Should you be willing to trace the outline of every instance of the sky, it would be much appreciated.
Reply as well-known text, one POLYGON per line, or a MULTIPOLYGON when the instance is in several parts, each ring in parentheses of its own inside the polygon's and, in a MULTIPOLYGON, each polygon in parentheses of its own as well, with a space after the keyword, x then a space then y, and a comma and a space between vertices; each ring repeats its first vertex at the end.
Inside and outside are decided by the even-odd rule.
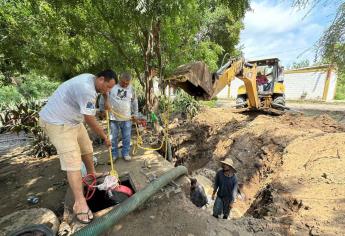
POLYGON ((324 31, 331 23, 336 13, 336 6, 329 4, 326 6, 321 5, 316 7, 311 11, 307 9, 298 10, 291 7, 291 1, 287 0, 254 0, 251 4, 252 9, 245 14, 244 25, 245 29, 241 33, 240 48, 241 46, 246 59, 262 58, 267 57, 277 57, 281 59, 282 63, 285 67, 289 67, 294 62, 298 62, 307 58, 312 63, 315 57, 315 44, 321 36, 324 31))

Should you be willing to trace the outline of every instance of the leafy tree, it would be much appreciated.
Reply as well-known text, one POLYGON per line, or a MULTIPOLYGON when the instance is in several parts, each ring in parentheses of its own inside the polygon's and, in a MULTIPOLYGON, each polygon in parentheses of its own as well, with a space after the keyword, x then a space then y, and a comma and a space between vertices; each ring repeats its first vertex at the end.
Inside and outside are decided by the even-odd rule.
POLYGON ((291 69, 297 69, 310 66, 310 61, 307 59, 304 60, 293 62, 290 68, 291 69))
POLYGON ((338 68, 338 78, 336 98, 339 99, 345 99, 345 1, 341 0, 336 1, 322 0, 293 0, 293 6, 302 8, 309 7, 311 11, 318 6, 323 6, 327 5, 338 6, 337 11, 335 16, 331 24, 320 39, 317 46, 317 56, 321 56, 323 62, 332 64, 336 64, 338 68))
POLYGON ((239 33, 242 26, 241 20, 249 6, 249 0, 190 0, 182 1, 170 0, 162 1, 156 0, 110 1, 100 0, 96 1, 90 0, 71 1, 67 0, 15 0, 0 2, 0 23, 2 27, 0 34, 0 48, 2 52, 0 56, 0 70, 6 74, 5 79, 17 72, 21 74, 31 71, 54 78, 67 79, 75 74, 87 71, 94 73, 107 67, 113 68, 119 71, 133 71, 141 85, 145 88, 147 101, 150 95, 149 91, 152 86, 152 76, 156 74, 161 78, 169 74, 179 65, 195 60, 205 60, 213 70, 218 67, 222 57, 227 52, 234 54, 238 53, 235 48, 239 38, 239 33))

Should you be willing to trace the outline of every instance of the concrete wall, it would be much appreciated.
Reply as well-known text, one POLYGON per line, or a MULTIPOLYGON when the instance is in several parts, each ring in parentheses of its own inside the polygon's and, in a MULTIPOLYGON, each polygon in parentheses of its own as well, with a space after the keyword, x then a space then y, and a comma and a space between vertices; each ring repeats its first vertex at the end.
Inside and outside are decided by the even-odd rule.
MULTIPOLYGON (((325 84, 327 76, 327 69, 329 68, 324 68, 324 70, 296 70, 287 71, 284 76, 284 83, 286 87, 286 92, 285 94, 287 99, 296 100, 301 99, 305 95, 305 99, 312 100, 323 100, 323 95, 325 87, 325 84)), ((330 81, 327 96, 325 100, 327 101, 331 101, 334 99, 335 93, 337 76, 334 70, 332 70, 330 76, 330 81)))

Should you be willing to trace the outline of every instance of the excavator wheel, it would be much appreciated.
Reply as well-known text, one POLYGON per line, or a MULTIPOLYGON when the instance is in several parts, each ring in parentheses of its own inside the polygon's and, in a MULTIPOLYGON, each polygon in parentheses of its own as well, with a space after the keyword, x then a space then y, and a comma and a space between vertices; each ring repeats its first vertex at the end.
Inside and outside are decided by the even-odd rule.
POLYGON ((236 108, 243 108, 247 107, 247 103, 246 105, 247 100, 246 96, 242 95, 239 95, 236 100, 236 108))
MULTIPOLYGON (((278 95, 280 96, 276 96, 273 100, 273 103, 283 107, 285 107, 285 97, 282 95, 278 95)), ((275 109, 284 110, 284 108, 275 107, 277 108, 275 109)))

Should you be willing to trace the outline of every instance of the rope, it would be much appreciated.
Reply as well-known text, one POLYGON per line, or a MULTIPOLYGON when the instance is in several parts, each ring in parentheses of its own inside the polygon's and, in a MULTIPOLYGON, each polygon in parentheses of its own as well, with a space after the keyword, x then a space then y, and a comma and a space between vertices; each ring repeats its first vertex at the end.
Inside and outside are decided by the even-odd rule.
MULTIPOLYGON (((112 176, 118 177, 118 174, 115 169, 114 161, 112 157, 112 152, 111 147, 108 147, 109 156, 109 160, 111 165, 111 169, 110 174, 112 176)), ((109 114, 107 110, 106 112, 107 128, 108 136, 109 140, 111 140, 110 137, 110 129, 109 114)))
MULTIPOLYGON (((135 123, 135 125, 137 137, 135 145, 134 144, 133 149, 132 154, 136 154, 139 148, 143 150, 152 151, 156 151, 162 149, 164 143, 166 144, 165 149, 165 159, 167 158, 168 140, 168 128, 169 118, 170 108, 169 103, 170 105, 170 99, 166 110, 167 114, 162 117, 164 124, 163 134, 163 138, 161 142, 159 147, 155 148, 143 147, 144 144, 142 136, 140 133, 139 128, 137 123, 135 123)), ((110 111, 112 114, 122 119, 129 120, 132 118, 129 116, 125 116, 112 108, 111 107, 110 111)), ((108 118, 108 114, 107 116, 107 120, 109 123, 108 118)))

